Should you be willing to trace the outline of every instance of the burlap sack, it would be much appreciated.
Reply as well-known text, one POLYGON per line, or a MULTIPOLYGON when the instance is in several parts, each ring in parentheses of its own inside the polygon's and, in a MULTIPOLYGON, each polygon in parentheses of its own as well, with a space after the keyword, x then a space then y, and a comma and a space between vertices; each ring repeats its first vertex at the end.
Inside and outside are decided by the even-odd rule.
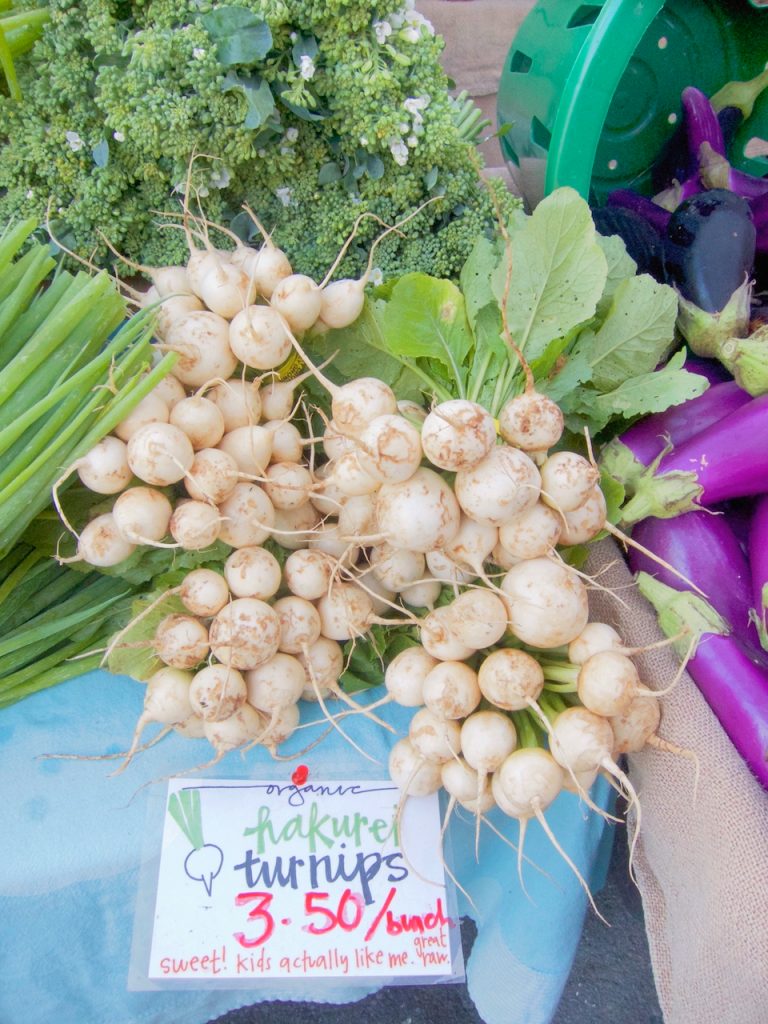
MULTIPOLYGON (((699 754, 701 773, 696 802, 693 798, 694 771, 690 760, 650 749, 630 758, 630 776, 642 803, 642 825, 635 858, 656 985, 666 1024, 766 1024, 768 1020, 768 796, 742 761, 687 673, 662 703, 661 737, 699 754)), ((626 642, 639 647, 661 638, 653 610, 632 586, 632 577, 613 541, 603 541, 592 553, 586 570, 626 602, 626 607, 604 591, 593 591, 593 616, 614 624, 626 642)), ((680 662, 669 648, 636 657, 643 678, 654 688, 661 688, 673 679, 680 662)), ((617 936, 617 957, 622 941, 617 936)))

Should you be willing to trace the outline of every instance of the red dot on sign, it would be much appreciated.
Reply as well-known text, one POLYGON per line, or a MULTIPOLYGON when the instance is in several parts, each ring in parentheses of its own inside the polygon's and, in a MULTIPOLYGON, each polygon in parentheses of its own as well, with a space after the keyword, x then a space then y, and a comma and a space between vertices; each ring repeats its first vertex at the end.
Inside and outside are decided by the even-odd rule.
POLYGON ((299 765, 294 771, 291 776, 291 780, 297 787, 305 784, 309 775, 309 768, 305 765, 299 765))
POLYGON ((288 925, 291 923, 291 919, 287 918, 283 918, 282 920, 281 918, 281 924, 284 925, 288 925))

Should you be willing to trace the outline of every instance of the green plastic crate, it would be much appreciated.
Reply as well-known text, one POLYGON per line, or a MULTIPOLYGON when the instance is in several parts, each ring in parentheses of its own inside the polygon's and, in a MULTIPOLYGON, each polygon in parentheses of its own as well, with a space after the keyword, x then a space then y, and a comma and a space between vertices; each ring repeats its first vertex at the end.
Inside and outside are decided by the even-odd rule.
MULTIPOLYGON (((541 0, 523 22, 512 44, 501 79, 498 100, 498 123, 512 125, 500 141, 505 159, 516 164, 528 160, 546 161, 545 192, 570 184, 584 196, 600 203, 612 189, 630 187, 645 193, 650 190, 650 167, 681 115, 680 95, 686 86, 695 85, 710 96, 730 80, 750 80, 764 69, 768 60, 768 13, 768 0, 608 0, 580 3, 567 0, 541 0)), ((768 173, 768 157, 754 154, 768 138, 768 91, 757 100, 751 118, 739 129, 732 152, 733 164, 760 176, 768 173)))

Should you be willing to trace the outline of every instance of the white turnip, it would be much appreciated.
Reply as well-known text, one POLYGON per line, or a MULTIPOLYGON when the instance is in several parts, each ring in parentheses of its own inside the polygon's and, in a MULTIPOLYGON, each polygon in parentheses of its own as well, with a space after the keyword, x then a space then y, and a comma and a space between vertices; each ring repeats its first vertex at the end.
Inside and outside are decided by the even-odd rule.
POLYGON ((84 456, 74 464, 81 482, 91 491, 101 494, 115 494, 126 488, 133 478, 133 472, 128 463, 127 456, 127 445, 115 436, 107 435, 100 441, 84 456))
POLYGON ((207 657, 209 649, 209 632, 205 625, 198 618, 188 615, 172 614, 165 617, 158 625, 153 638, 153 648, 158 658, 168 666, 179 669, 190 669, 196 667, 207 657))
POLYGON ((278 616, 269 605, 255 598, 240 598, 232 601, 215 616, 210 625, 210 647, 215 657, 224 664, 242 670, 255 668, 267 661, 277 653, 280 640, 280 622, 278 616))
POLYGON ((190 551, 202 550, 212 545, 219 537, 222 525, 222 519, 217 508, 209 503, 190 499, 179 502, 171 517, 169 527, 172 536, 182 549, 190 551))
POLYGON ((223 542, 235 548, 260 546, 267 538, 275 522, 275 510, 265 492, 256 484, 241 482, 235 486, 231 493, 218 507, 223 520, 219 537, 223 542))
POLYGON ((161 541, 168 531, 173 509, 170 501, 162 492, 148 487, 130 487, 117 497, 112 509, 112 514, 117 528, 123 537, 132 544, 143 545, 161 541))
POLYGON ((454 493, 447 482, 434 471, 421 467, 405 482, 384 484, 378 494, 376 509, 378 526, 383 536, 389 543, 417 552, 425 553, 442 548, 456 536, 460 523, 460 509, 454 493))
POLYGON ((183 481, 185 489, 191 498, 200 501, 204 500, 218 505, 231 495, 239 480, 239 469, 233 457, 216 448, 204 448, 196 452, 189 470, 183 481))
POLYGON ((153 390, 143 398, 119 424, 115 427, 114 434, 123 441, 127 443, 136 431, 141 427, 151 423, 162 422, 168 422, 170 413, 166 402, 158 395, 153 390))
POLYGON ((523 451, 505 445, 492 448, 488 455, 472 468, 457 473, 454 486, 457 500, 466 515, 478 522, 498 527, 508 520, 530 508, 538 500, 540 491, 540 475, 535 463, 523 451))
POLYGON ((558 405, 550 399, 534 392, 526 392, 510 400, 499 413, 499 432, 507 443, 528 452, 540 452, 548 450, 560 440, 564 427, 563 415, 558 405))
POLYGON ((208 310, 190 312, 173 322, 167 333, 163 347, 167 350, 179 352, 179 358, 174 367, 174 374, 186 387, 200 387, 215 378, 225 379, 231 376, 237 365, 237 359, 229 346, 229 324, 224 318, 208 310))
POLYGON ((280 564, 273 554, 262 547, 256 546, 246 546, 235 550, 227 558, 224 565, 224 576, 230 591, 236 597, 250 597, 265 601, 272 597, 280 588, 282 577, 280 564))
POLYGON ((492 416, 479 404, 462 399, 457 399, 444 402, 434 407, 424 421, 421 432, 421 441, 425 456, 434 465, 443 470, 454 471, 471 469, 488 454, 496 442, 496 430, 492 416))
POLYGON ((580 634, 587 622, 589 613, 586 588, 575 572, 566 566, 545 558, 524 560, 507 572, 500 587, 507 598, 510 628, 519 639, 533 647, 546 649, 568 644, 580 634))
POLYGON ((281 316, 271 306, 251 305, 239 311, 230 324, 229 343, 233 353, 244 365, 259 370, 271 370, 281 365, 293 352, 291 340, 285 329, 281 316))
POLYGON ((194 460, 194 452, 190 441, 184 432, 169 423, 156 422, 139 428, 132 436, 127 447, 127 461, 134 474, 145 483, 159 487, 176 483, 183 479, 191 467, 194 460))
POLYGON ((230 666, 215 664, 204 667, 194 675, 189 688, 190 701, 195 712, 205 721, 218 721, 229 717, 237 711, 247 698, 246 682, 240 672, 230 666))
POLYGON ((215 448, 225 433, 224 417, 217 405, 208 399, 199 395, 186 398, 176 403, 170 414, 170 422, 186 434, 195 450, 215 448))

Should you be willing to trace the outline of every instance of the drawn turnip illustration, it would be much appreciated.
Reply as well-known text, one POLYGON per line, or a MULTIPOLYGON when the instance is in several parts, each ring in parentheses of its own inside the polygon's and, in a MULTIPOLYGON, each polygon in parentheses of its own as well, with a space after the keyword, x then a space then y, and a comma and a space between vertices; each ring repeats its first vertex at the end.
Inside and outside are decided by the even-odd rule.
POLYGON ((168 811, 189 841, 193 848, 185 858, 184 869, 190 880, 202 881, 209 898, 212 894, 213 879, 220 873, 224 861, 223 853, 218 845, 205 843, 203 837, 202 819, 199 789, 182 789, 179 794, 172 794, 169 800, 168 811))

